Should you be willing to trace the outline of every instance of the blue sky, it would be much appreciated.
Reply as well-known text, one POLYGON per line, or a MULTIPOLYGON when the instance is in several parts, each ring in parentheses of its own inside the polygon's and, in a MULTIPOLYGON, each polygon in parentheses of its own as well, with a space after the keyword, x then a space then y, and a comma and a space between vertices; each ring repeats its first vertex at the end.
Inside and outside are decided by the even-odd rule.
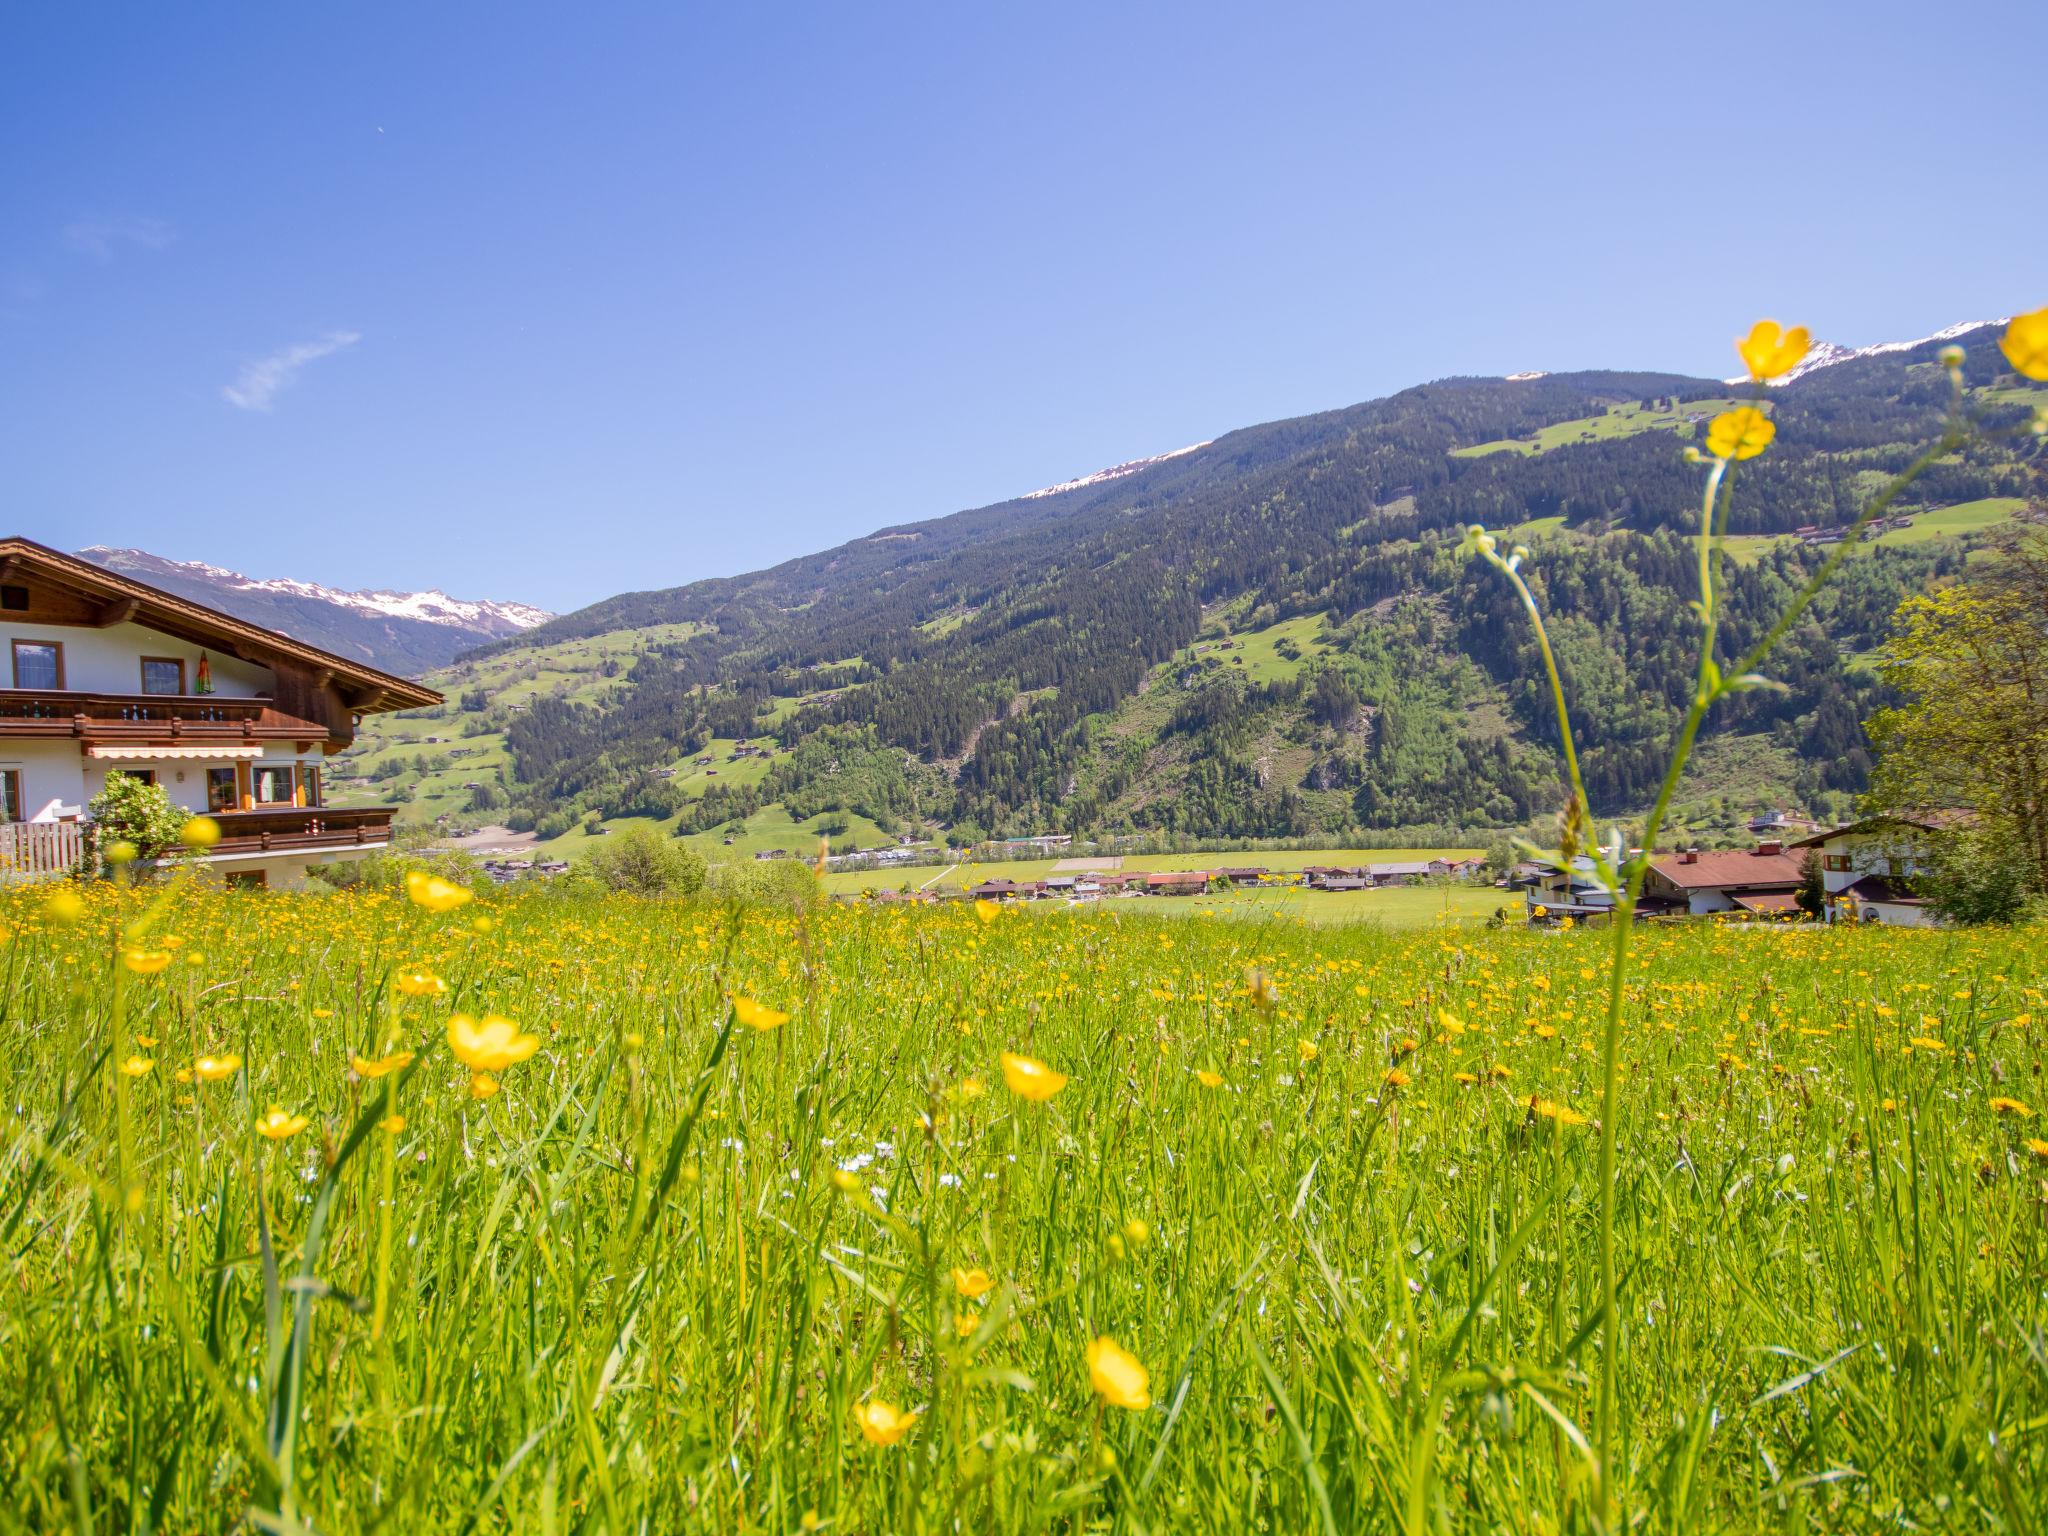
POLYGON ((1262 420, 1338 406, 1441 375, 1614 365, 1725 374, 1733 335, 1764 313, 1855 345, 2048 304, 2048 200, 2039 195, 2048 5, 1987 0, 1941 11, 1881 3, 1734 8, 1087 5, 459 5, 14 7, 0 54, 0 448, 12 530, 68 547, 107 542, 343 585, 429 586, 569 608, 615 592, 754 568, 896 522, 940 515, 1262 420))

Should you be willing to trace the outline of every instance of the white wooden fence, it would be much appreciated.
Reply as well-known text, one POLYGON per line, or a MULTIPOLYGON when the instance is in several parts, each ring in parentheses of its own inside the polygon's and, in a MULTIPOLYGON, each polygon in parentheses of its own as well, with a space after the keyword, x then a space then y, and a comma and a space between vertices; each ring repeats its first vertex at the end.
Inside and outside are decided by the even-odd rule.
POLYGON ((0 880, 41 879, 68 874, 84 856, 84 830, 80 824, 72 822, 0 823, 0 880))

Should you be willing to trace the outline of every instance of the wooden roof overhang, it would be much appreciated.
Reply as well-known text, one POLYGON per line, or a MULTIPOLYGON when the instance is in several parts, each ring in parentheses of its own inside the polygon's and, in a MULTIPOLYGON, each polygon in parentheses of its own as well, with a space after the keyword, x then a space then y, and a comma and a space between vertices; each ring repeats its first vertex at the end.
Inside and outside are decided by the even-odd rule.
POLYGON ((320 649, 19 536, 0 538, 0 583, 32 578, 97 602, 95 622, 100 628, 130 621, 258 665, 274 667, 282 662, 310 672, 323 684, 332 682, 349 709, 358 715, 429 706, 442 702, 442 695, 418 683, 320 649))

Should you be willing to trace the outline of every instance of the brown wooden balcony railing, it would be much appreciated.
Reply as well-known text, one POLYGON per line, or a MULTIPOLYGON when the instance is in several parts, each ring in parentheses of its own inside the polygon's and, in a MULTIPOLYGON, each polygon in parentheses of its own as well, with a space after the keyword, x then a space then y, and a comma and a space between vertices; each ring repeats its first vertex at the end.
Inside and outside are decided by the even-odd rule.
POLYGON ((73 737, 117 741, 175 740, 198 743, 279 739, 322 739, 328 733, 324 725, 275 712, 268 697, 122 694, 67 690, 0 689, 0 737, 73 737))
POLYGON ((393 811, 388 808, 355 808, 277 807, 213 814, 223 834, 212 851, 214 856, 279 851, 334 849, 381 844, 389 841, 393 811))

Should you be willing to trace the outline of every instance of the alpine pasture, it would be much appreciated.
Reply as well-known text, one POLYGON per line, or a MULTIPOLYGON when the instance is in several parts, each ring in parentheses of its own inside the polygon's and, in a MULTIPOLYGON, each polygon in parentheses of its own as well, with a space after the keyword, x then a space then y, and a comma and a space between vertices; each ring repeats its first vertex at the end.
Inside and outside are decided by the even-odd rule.
POLYGON ((1616 1113, 1601 1123, 1596 1053, 1608 941, 1601 934, 1158 920, 1143 913, 739 908, 612 899, 484 899, 423 879, 404 892, 253 898, 186 888, 4 894, 6 1136, 0 1160, 0 1447, 8 1528, 102 1531, 1560 1531, 1592 1528, 1600 1139, 1619 1154, 1616 1518, 1650 1531, 2042 1530, 2048 1474, 2048 1148, 2037 1117, 2047 935, 1702 923, 1645 932, 1628 992, 1616 1113))

